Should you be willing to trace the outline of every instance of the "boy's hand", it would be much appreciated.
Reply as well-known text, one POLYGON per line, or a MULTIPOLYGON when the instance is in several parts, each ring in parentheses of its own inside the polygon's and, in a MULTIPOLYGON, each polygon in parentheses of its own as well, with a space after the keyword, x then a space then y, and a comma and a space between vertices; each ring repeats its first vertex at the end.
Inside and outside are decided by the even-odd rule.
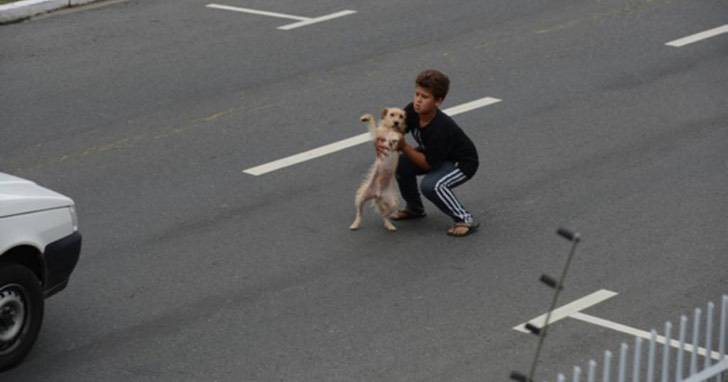
POLYGON ((398 143, 396 150, 398 151, 402 151, 406 145, 406 141, 404 136, 402 136, 398 143))

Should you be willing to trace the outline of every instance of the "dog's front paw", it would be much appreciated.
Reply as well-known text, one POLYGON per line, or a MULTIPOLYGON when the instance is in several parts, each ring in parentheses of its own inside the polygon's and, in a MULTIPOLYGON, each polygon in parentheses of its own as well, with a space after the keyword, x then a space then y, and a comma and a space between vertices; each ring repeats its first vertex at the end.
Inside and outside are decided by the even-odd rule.
POLYGON ((349 228, 351 230, 356 230, 360 228, 361 224, 361 222, 360 221, 356 221, 352 223, 349 228))

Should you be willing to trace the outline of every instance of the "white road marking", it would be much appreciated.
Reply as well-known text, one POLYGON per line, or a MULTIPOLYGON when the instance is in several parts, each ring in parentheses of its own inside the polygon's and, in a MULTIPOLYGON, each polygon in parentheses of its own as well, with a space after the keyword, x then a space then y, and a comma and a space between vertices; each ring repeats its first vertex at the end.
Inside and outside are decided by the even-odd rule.
POLYGON ((491 105, 502 101, 496 98, 488 97, 483 98, 479 99, 456 106, 444 110, 444 112, 450 116, 458 115, 475 109, 491 105))
POLYGON ((680 47, 703 40, 725 33, 728 33, 728 24, 722 26, 708 30, 698 33, 682 38, 666 43, 666 45, 676 47, 680 47))
MULTIPOLYGON (((298 154, 287 157, 244 170, 243 172, 251 175, 258 176, 313 159, 333 153, 354 146, 370 141, 371 137, 369 133, 364 133, 359 135, 323 146, 298 154)), ((473 101, 443 110, 444 113, 452 116, 500 102, 500 99, 490 97, 486 97, 473 101)))
POLYGON ((342 11, 323 16, 318 17, 305 20, 299 22, 286 25, 278 27, 277 29, 284 30, 289 30, 321 22, 329 20, 336 18, 346 16, 357 12, 353 10, 345 10, 342 11))
POLYGON ((292 19, 302 21, 310 20, 309 18, 279 13, 263 11, 246 8, 215 4, 209 4, 205 7, 211 8, 238 12, 247 13, 265 16, 292 19))
POLYGON ((339 141, 314 149, 298 154, 284 158, 245 170, 243 172, 251 175, 258 176, 283 168, 303 162, 323 156, 369 141, 371 137, 369 133, 365 133, 343 140, 339 141))
MULTIPOLYGON (((602 302, 618 294, 618 293, 603 289, 572 302, 559 308, 554 309, 549 320, 548 325, 560 320, 580 311, 602 302)), ((545 322, 547 314, 544 314, 517 326, 512 329, 525 333, 530 333, 525 327, 526 323, 530 323, 536 327, 541 328, 546 326, 545 322)))
POLYGON ((682 382, 702 382, 706 381, 710 377, 718 375, 719 371, 728 370, 728 359, 721 361, 710 367, 686 379, 682 380, 682 382))
MULTIPOLYGON (((646 331, 583 313, 580 311, 599 303, 618 294, 607 290, 600 290, 559 308, 553 310, 548 324, 545 323, 546 318, 546 314, 537 317, 527 322, 539 328, 552 324, 557 321, 567 318, 571 318, 637 337, 649 340, 651 339, 651 333, 646 331)), ((513 328, 515 330, 525 333, 531 333, 525 328, 526 322, 513 328)), ((681 348, 679 340, 671 339, 669 345, 677 349, 681 348)), ((664 344, 668 341, 664 336, 656 335, 656 343, 664 344)), ((710 356, 716 360, 721 360, 721 354, 715 351, 711 351, 710 356)), ((694 346, 688 343, 684 343, 684 351, 689 352, 693 351, 694 346)), ((708 352, 705 348, 697 347, 698 354, 705 357, 708 352)))
MULTIPOLYGON (((580 312, 576 312, 569 315, 569 317, 595 325, 621 332, 633 336, 641 337, 649 340, 651 336, 650 332, 644 331, 614 322, 589 315, 580 312)), ((667 338, 657 335, 656 340, 658 343, 665 344, 667 338)), ((671 338, 670 345, 675 348, 679 348, 679 341, 671 338)), ((717 360, 721 359, 720 353, 713 351, 711 353, 711 357, 717 360)), ((687 343, 684 345, 685 351, 690 352, 693 350, 693 345, 687 343)), ((707 350, 698 346, 698 353, 703 356, 707 355, 707 350)))
POLYGON ((284 30, 289 30, 313 24, 356 13, 354 10, 346 10, 318 17, 312 18, 292 15, 288 14, 272 12, 258 10, 232 6, 216 4, 207 4, 206 7, 215 9, 239 12, 259 15, 279 18, 283 18, 296 20, 298 22, 278 27, 277 29, 284 30))

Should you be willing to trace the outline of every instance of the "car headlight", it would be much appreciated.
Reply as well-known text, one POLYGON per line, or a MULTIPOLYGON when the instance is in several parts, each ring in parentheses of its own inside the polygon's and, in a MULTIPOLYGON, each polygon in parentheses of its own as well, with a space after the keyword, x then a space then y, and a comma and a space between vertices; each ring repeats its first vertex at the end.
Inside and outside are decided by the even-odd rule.
POLYGON ((74 231, 78 231, 78 219, 77 214, 75 209, 75 205, 73 205, 69 207, 69 211, 71 216, 72 222, 72 224, 74 231))

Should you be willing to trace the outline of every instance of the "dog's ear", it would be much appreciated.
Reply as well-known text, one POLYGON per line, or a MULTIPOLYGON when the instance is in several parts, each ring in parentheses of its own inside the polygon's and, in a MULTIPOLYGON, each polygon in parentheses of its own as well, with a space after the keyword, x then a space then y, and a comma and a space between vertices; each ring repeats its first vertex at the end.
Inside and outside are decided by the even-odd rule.
POLYGON ((385 118, 388 113, 388 108, 385 108, 382 112, 381 118, 383 118, 381 119, 385 118))

